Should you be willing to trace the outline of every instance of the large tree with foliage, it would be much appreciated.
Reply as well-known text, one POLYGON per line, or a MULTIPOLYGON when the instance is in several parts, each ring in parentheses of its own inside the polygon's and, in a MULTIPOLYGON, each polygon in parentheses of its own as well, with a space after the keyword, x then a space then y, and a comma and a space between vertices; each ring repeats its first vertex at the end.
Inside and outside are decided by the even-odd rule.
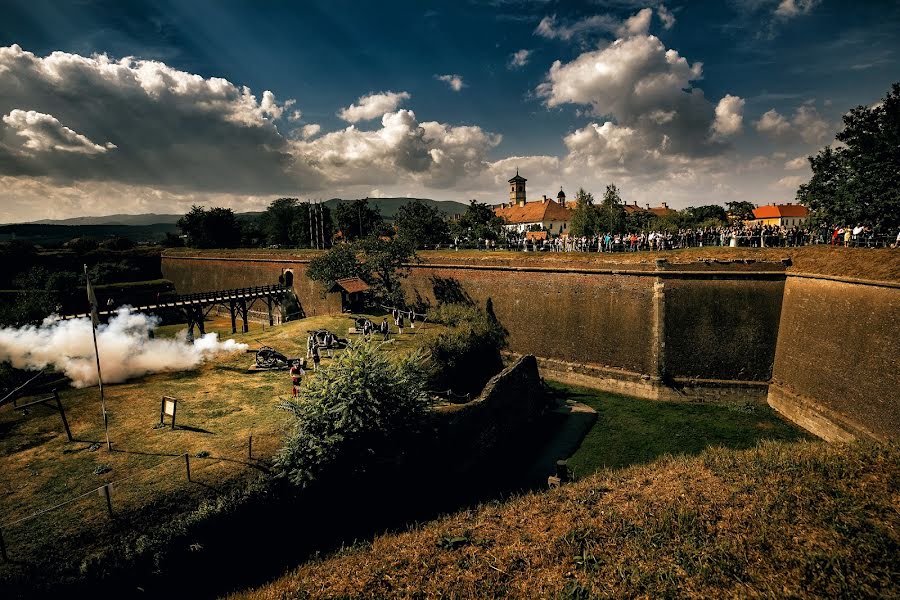
POLYGON ((797 192, 797 200, 808 207, 819 221, 842 225, 861 223, 870 224, 881 230, 892 230, 900 226, 900 83, 894 83, 891 90, 881 102, 871 107, 858 106, 843 116, 844 127, 835 137, 842 145, 836 148, 829 146, 809 158, 813 174, 809 182, 800 186, 797 192))
POLYGON ((569 232, 571 235, 579 237, 586 236, 591 237, 597 234, 600 228, 600 222, 599 213, 593 203, 594 202, 593 195, 581 188, 578 191, 575 198, 576 204, 570 223, 569 232))
POLYGON ((267 243, 271 245, 306 247, 315 247, 323 244, 330 245, 333 229, 330 209, 324 205, 301 202, 295 198, 280 198, 273 201, 260 217, 260 223, 265 235, 267 243))
POLYGON ((503 228, 504 220, 495 214, 494 208, 484 203, 479 203, 473 199, 465 211, 456 222, 451 225, 451 235, 458 238, 463 238, 478 243, 484 240, 496 240, 500 238, 503 228))
POLYGON ((616 184, 609 184, 606 189, 605 193, 599 208, 599 226, 601 231, 618 232, 622 232, 625 228, 625 217, 624 204, 618 190, 616 184))
POLYGON ((689 207, 682 212, 682 219, 685 226, 690 227, 716 227, 727 223, 727 214, 724 208, 719 205, 705 205, 697 207, 689 207))
POLYGON ((734 219, 739 222, 754 219, 753 210, 755 207, 753 203, 746 201, 732 201, 726 203, 727 211, 726 216, 730 215, 734 219))
POLYGON ((335 211, 335 218, 337 226, 345 240, 352 241, 372 235, 380 235, 385 232, 384 221, 377 206, 370 206, 367 199, 359 199, 351 201, 339 203, 335 211))
POLYGON ((409 269, 406 265, 415 258, 415 252, 409 244, 399 239, 387 240, 374 236, 350 243, 337 244, 326 253, 312 260, 307 271, 308 277, 323 284, 328 289, 338 279, 350 277, 358 277, 373 287, 374 294, 378 300, 395 305, 403 305, 403 295, 400 283, 408 274, 409 269))
POLYGON ((201 206, 193 206, 190 211, 179 219, 177 225, 186 236, 188 246, 196 248, 234 248, 240 245, 242 234, 241 227, 232 209, 218 207, 207 210, 201 206))
POLYGON ((414 248, 421 248, 447 242, 449 238, 449 227, 444 217, 436 207, 430 206, 417 199, 400 207, 394 221, 398 230, 398 237, 405 241, 414 248))

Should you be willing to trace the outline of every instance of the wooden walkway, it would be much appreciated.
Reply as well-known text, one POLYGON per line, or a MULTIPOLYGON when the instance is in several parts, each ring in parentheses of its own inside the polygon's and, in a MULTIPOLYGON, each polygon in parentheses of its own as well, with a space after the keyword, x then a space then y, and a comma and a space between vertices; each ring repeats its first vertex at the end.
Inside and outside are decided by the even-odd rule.
MULTIPOLYGON (((202 336, 205 332, 204 320, 213 307, 220 305, 227 305, 230 311, 232 328, 232 333, 237 333, 237 317, 241 316, 243 333, 248 331, 247 313, 255 302, 264 301, 267 306, 270 326, 274 324, 273 311, 275 303, 290 290, 282 285, 271 285, 203 292, 178 296, 170 301, 133 306, 135 312, 155 312, 174 311, 183 313, 186 317, 191 335, 193 334, 193 326, 197 326, 202 336)), ((97 311, 100 318, 108 318, 117 312, 118 308, 97 311)), ((65 315, 62 319, 84 318, 89 316, 88 312, 74 315, 65 315)))

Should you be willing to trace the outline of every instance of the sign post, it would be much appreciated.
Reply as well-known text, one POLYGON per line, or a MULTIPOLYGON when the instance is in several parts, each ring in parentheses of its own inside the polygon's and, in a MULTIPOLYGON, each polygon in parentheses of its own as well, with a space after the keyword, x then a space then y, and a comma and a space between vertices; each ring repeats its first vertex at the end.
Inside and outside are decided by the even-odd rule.
POLYGON ((177 399, 173 397, 163 396, 161 401, 160 424, 164 424, 164 418, 167 416, 171 417, 171 429, 175 429, 176 414, 177 408, 177 399))

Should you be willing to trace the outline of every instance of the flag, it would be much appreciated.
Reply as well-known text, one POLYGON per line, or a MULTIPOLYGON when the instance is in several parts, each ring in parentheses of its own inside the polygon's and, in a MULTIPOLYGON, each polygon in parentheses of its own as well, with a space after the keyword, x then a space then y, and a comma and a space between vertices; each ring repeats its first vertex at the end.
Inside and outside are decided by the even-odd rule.
POLYGON ((86 282, 87 295, 90 306, 90 313, 93 327, 97 328, 100 322, 98 311, 98 303, 87 273, 87 265, 84 265, 86 282))

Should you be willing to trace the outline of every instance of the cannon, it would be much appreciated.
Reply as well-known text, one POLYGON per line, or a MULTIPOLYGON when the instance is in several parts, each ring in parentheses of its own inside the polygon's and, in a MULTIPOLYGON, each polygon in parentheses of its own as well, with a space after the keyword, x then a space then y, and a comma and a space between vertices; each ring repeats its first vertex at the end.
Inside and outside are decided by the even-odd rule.
POLYGON ((247 353, 254 353, 256 365, 257 369, 287 369, 293 361, 300 360, 295 358, 289 358, 284 355, 273 348, 264 346, 256 350, 247 350, 247 353))

